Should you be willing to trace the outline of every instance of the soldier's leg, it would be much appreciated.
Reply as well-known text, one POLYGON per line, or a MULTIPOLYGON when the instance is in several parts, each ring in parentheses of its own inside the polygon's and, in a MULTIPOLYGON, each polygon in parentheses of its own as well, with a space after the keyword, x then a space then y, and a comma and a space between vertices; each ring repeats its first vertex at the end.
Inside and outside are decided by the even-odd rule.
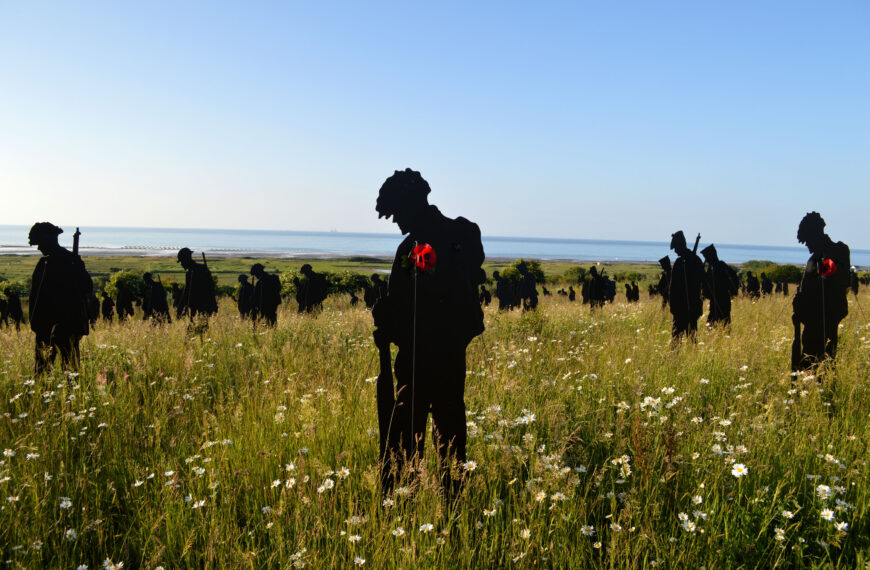
POLYGON ((429 384, 433 388, 431 399, 433 422, 433 435, 440 459, 439 465, 441 482, 447 499, 451 501, 460 491, 461 476, 454 479, 453 474, 461 469, 466 460, 467 431, 466 422, 466 409, 464 401, 465 373, 465 351, 440 356, 437 366, 431 368, 431 380, 429 384))
POLYGON ((825 358, 825 347, 826 343, 824 330, 819 323, 805 323, 801 336, 801 341, 803 357, 802 360, 804 366, 808 367, 819 362, 825 358))
MULTIPOLYGON (((420 386, 423 379, 412 374, 412 357, 408 350, 400 350, 395 360, 395 371, 397 382, 396 407, 390 432, 389 448, 395 455, 394 464, 397 468, 397 477, 410 476, 413 469, 413 462, 421 458, 424 450, 424 434, 428 416, 429 403, 420 394, 420 386)), ((418 370, 423 368, 418 360, 418 370)))
POLYGON ((53 343, 56 353, 60 353, 61 363, 64 371, 76 371, 79 367, 79 336, 71 336, 69 337, 57 337, 53 339, 53 343))
POLYGON ((838 341, 838 332, 839 322, 833 323, 827 328, 829 329, 826 333, 826 338, 825 353, 827 357, 833 360, 836 356, 838 341))
POLYGON ((40 376, 48 372, 49 369, 53 360, 52 349, 49 336, 38 334, 36 335, 35 350, 35 375, 40 376))

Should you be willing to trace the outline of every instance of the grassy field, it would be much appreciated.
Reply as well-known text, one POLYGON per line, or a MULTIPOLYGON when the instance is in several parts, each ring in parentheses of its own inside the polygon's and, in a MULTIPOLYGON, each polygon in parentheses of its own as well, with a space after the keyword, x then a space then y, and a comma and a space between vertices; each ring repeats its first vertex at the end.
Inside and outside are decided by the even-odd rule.
POLYGON ((428 472, 384 502, 378 490, 375 385, 369 380, 378 370, 369 313, 336 297, 316 316, 297 316, 294 305, 282 305, 276 330, 254 328, 240 321, 227 301, 203 338, 189 336, 184 321, 157 328, 141 321, 99 326, 84 341, 81 374, 32 379, 33 339, 29 332, 0 331, 2 402, 0 406, 0 558, 11 568, 160 568, 265 568, 310 567, 433 568, 550 567, 645 568, 866 567, 870 554, 870 500, 868 394, 870 344, 870 297, 863 290, 842 324, 838 365, 823 376, 791 378, 788 372, 791 333, 789 299, 779 296, 758 300, 736 299, 731 331, 701 329, 696 343, 670 348, 669 315, 643 293, 640 305, 616 303, 596 312, 560 297, 546 297, 535 314, 486 312, 487 331, 468 347, 466 400, 470 436, 465 491, 458 509, 446 510, 427 454, 428 472))

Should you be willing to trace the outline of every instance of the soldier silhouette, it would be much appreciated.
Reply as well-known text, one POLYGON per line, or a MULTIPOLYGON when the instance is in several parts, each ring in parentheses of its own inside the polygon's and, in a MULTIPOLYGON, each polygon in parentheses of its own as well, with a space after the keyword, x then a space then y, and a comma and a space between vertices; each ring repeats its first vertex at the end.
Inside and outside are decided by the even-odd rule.
POLYGON ((672 267, 671 262, 668 256, 659 259, 659 264, 662 269, 657 288, 657 292, 662 296, 662 308, 663 308, 669 305, 669 296, 672 267))
POLYGON ((639 302, 640 298, 640 293, 638 284, 634 281, 632 281, 632 289, 633 301, 635 302, 639 302))
POLYGON ((795 337, 792 349, 792 370, 807 369, 828 358, 833 360, 836 356, 839 323, 848 313, 847 292, 849 285, 850 249, 842 242, 835 242, 824 232, 825 222, 818 212, 809 212, 800 222, 797 234, 798 241, 806 245, 811 255, 806 265, 802 279, 793 301, 793 322, 795 329, 795 337))
POLYGON ((777 281, 776 283, 775 281, 774 292, 775 293, 781 293, 782 291, 782 283, 781 281, 777 281))
POLYGON ((569 286, 568 293, 568 299, 570 302, 574 302, 576 298, 576 293, 572 286, 569 286))
POLYGON ((371 309, 377 301, 379 299, 387 294, 387 283, 381 279, 380 275, 376 273, 370 276, 371 285, 366 287, 364 291, 364 301, 367 308, 371 309))
POLYGON ((165 289, 160 281, 154 281, 151 272, 147 272, 143 274, 143 280, 145 284, 145 291, 142 303, 143 311, 144 315, 143 319, 146 320, 150 318, 159 323, 167 322, 171 323, 171 318, 165 289))
POLYGON ((542 292, 544 296, 550 296, 552 295, 550 291, 544 286, 542 284, 542 292))
POLYGON ((257 282, 254 288, 254 304, 258 317, 264 319, 269 326, 274 326, 277 321, 277 310, 278 306, 281 302, 281 297, 280 293, 281 287, 279 276, 266 273, 263 264, 256 263, 250 268, 250 273, 257 278, 257 282))
POLYGON ((89 322, 92 328, 96 323, 99 318, 100 314, 100 304, 96 294, 92 291, 88 298, 88 302, 87 302, 89 322))
POLYGON ((192 321, 198 316, 205 321, 201 325, 207 325, 207 318, 216 313, 218 309, 215 294, 215 284, 210 271, 206 265, 195 262, 192 256, 192 251, 184 246, 177 254, 177 261, 186 271, 184 288, 181 294, 180 306, 182 314, 187 313, 192 321))
POLYGON ((254 287, 247 281, 248 276, 244 274, 238 275, 239 288, 237 302, 238 309, 241 319, 250 319, 254 320, 256 317, 256 313, 254 305, 254 287))
POLYGON ((293 281, 296 287, 296 298, 298 305, 298 313, 306 312, 311 313, 317 308, 322 308, 322 303, 326 299, 328 292, 326 279, 323 274, 315 272, 310 264, 305 263, 300 269, 303 278, 294 277, 293 281))
POLYGON ((788 296, 789 294, 789 284, 786 280, 785 282, 783 282, 782 292, 784 296, 788 296))
POLYGON ((859 289, 859 281, 855 266, 850 268, 850 288, 853 293, 857 297, 859 289))
POLYGON ((626 300, 629 303, 633 301, 633 295, 630 283, 626 283, 624 284, 626 300))
POLYGON ((515 295, 514 291, 514 287, 510 280, 502 276, 499 271, 493 271, 493 278, 496 283, 496 289, 495 294, 499 302, 499 310, 510 310, 514 308, 514 299, 515 295))
POLYGON ((350 291, 350 306, 352 307, 356 306, 359 302, 359 299, 356 294, 355 291, 350 291))
POLYGON ((588 283, 588 298, 591 308, 603 307, 605 303, 607 295, 607 285, 602 275, 598 272, 597 267, 591 266, 588 272, 590 276, 588 283))
POLYGON ((701 297, 701 289, 704 276, 704 267, 699 257, 692 251, 687 248, 685 236, 682 231, 678 231, 672 235, 670 246, 678 256, 674 263, 671 275, 669 294, 669 301, 670 311, 673 317, 672 337, 676 341, 684 334, 693 340, 697 327, 697 320, 703 312, 701 297))
POLYGON ((486 279, 482 267, 484 255, 479 227, 464 218, 448 219, 435 206, 428 203, 429 186, 419 173, 409 169, 395 172, 381 187, 376 207, 379 216, 391 217, 406 237, 397 249, 389 281, 389 294, 374 305, 373 316, 377 329, 373 334, 381 356, 381 375, 378 380, 378 400, 382 442, 383 484, 386 491, 395 482, 391 472, 391 457, 396 461, 394 472, 400 476, 408 470, 407 461, 416 462, 423 455, 424 437, 429 413, 433 418, 435 443, 440 459, 441 479, 448 501, 458 494, 460 482, 451 477, 451 466, 465 461, 467 433, 464 394, 467 344, 484 330, 483 314, 478 297, 478 287, 486 279), (400 348, 394 364, 399 393, 391 416, 392 379, 389 348, 391 343, 400 348))
POLYGON ((116 302, 116 309, 119 322, 123 322, 128 316, 132 317, 134 313, 134 295, 124 283, 120 280, 116 282, 117 293, 116 302))
POLYGON ((516 266, 520 276, 518 287, 520 302, 522 305, 523 310, 535 310, 538 303, 538 294, 536 284, 536 279, 534 275, 528 271, 527 266, 523 261, 516 266))
POLYGON ((761 291, 762 295, 770 295, 773 291, 773 283, 766 274, 767 273, 762 272, 761 277, 761 291))
POLYGON ((104 290, 101 296, 101 312, 103 320, 111 322, 113 320, 115 303, 108 295, 104 290))
POLYGON ((758 298, 760 295, 760 285, 757 277, 753 275, 752 271, 746 271, 746 295, 752 298, 758 298))
POLYGON ((32 276, 32 285, 30 301, 30 325, 36 336, 35 373, 40 376, 48 371, 59 353, 64 370, 78 370, 80 363, 79 344, 81 337, 89 334, 88 298, 93 288, 92 280, 77 252, 71 252, 58 244, 58 235, 64 230, 48 222, 33 224, 28 236, 30 245, 36 245, 43 255, 38 262, 32 276))
POLYGON ((739 292, 739 278, 735 270, 719 259, 715 246, 711 244, 701 251, 707 266, 703 287, 704 296, 710 300, 710 305, 707 322, 711 325, 721 323, 727 326, 731 321, 731 298, 739 292))
POLYGON ((23 319, 23 313, 22 306, 19 295, 15 291, 10 288, 6 292, 8 307, 8 315, 13 321, 16 327, 16 331, 20 331, 20 326, 23 319))
POLYGON ((480 302, 485 306, 489 306, 492 300, 492 296, 488 289, 484 285, 480 285, 480 302))
POLYGON ((8 319, 8 302, 4 297, 0 297, 0 326, 4 325, 9 328, 8 319))

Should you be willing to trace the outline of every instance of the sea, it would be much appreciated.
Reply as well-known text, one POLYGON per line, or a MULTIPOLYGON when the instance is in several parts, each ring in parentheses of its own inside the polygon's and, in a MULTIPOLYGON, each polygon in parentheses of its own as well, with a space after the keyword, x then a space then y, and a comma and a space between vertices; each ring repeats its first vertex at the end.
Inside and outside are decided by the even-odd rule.
MULTIPOLYGON (((402 238, 399 234, 289 231, 116 227, 83 227, 81 229, 80 250, 81 255, 113 255, 172 256, 182 247, 189 247, 197 254, 202 251, 206 256, 227 257, 327 258, 360 256, 391 258, 402 238)), ((666 255, 674 256, 665 242, 494 236, 483 236, 483 244, 487 259, 534 259, 550 261, 600 262, 654 262, 666 255)), ((799 247, 716 243, 720 258, 730 263, 741 263, 751 260, 762 260, 803 265, 808 257, 807 248, 799 247)), ((0 225, 0 254, 34 255, 39 253, 37 249, 27 245, 28 226, 0 225)), ((870 250, 851 249, 852 263, 861 268, 870 267, 870 250)), ((75 227, 66 227, 60 237, 61 244, 71 248, 75 227)), ((708 245, 702 240, 701 247, 708 245)))

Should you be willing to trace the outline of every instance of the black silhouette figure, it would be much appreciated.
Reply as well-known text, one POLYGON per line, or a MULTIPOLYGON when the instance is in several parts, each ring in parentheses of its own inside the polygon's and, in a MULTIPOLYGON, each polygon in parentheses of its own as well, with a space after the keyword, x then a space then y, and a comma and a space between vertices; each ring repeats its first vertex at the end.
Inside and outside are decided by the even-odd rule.
POLYGON ((101 313, 103 320, 111 322, 113 319, 114 314, 115 302, 110 298, 104 290, 101 297, 101 313))
POLYGON ((572 286, 569 286, 568 294, 568 298, 570 302, 574 302, 576 298, 576 293, 572 286))
POLYGON ((489 306, 492 300, 492 296, 488 289, 484 285, 480 285, 480 296, 479 298, 481 303, 485 306, 489 306))
POLYGON ((550 296, 552 295, 550 291, 544 286, 542 286, 542 292, 544 296, 550 296))
POLYGON ((526 264, 522 262, 517 265, 517 269, 520 275, 519 281, 517 285, 520 300, 523 310, 535 310, 538 303, 538 295, 535 276, 529 272, 526 264))
POLYGON ((33 224, 29 234, 29 245, 36 245, 43 254, 33 272, 30 302, 30 325, 36 336, 35 371, 38 376, 46 373, 59 353, 64 370, 78 370, 80 363, 79 344, 81 337, 89 334, 88 300, 93 288, 92 281, 77 251, 79 231, 75 234, 73 252, 59 246, 57 236, 64 230, 47 222, 33 224))
POLYGON ((198 316, 207 320, 208 316, 215 314, 218 310, 215 293, 215 284, 210 271, 206 265, 195 262, 192 256, 192 251, 184 246, 177 254, 177 260, 186 271, 184 288, 181 294, 180 307, 180 314, 188 314, 192 321, 198 316))
POLYGON ((4 326, 9 327, 8 320, 8 303, 6 299, 0 296, 0 326, 4 326))
POLYGON ((583 293, 584 302, 588 302, 592 308, 603 307, 606 301, 607 295, 607 285, 603 276, 598 272, 597 267, 591 266, 588 273, 590 278, 584 282, 582 294, 583 293))
POLYGON ((699 257, 687 247, 685 237, 682 231, 677 231, 672 237, 670 246, 678 256, 674 263, 671 275, 669 294, 669 301, 670 311, 673 317, 672 335, 674 340, 678 340, 684 334, 693 340, 697 327, 697 320, 703 312, 701 297, 701 290, 704 277, 704 266, 699 257))
POLYGON ((377 301, 380 298, 387 295, 387 283, 376 273, 371 275, 371 284, 364 289, 364 301, 367 308, 371 309, 377 301))
POLYGON ((448 219, 434 206, 428 203, 429 186, 419 173, 408 169, 394 174, 381 186, 376 208, 379 216, 391 217, 406 237, 397 249, 389 282, 389 294, 375 305, 373 315, 377 329, 373 334, 381 356, 381 375, 378 380, 378 403, 380 419, 384 490, 388 490, 393 484, 391 459, 396 461, 395 474, 407 472, 406 462, 422 458, 427 416, 432 413, 437 450, 441 461, 441 478, 448 501, 458 494, 459 482, 451 477, 450 462, 465 462, 467 439, 464 394, 467 344, 484 330, 483 313, 479 303, 478 288, 486 279, 482 267, 484 255, 479 227, 465 218, 448 219), (393 413, 389 344, 396 344, 399 349, 395 364, 398 392, 393 413), (408 258, 417 247, 422 256, 428 246, 435 252, 434 269, 427 266, 433 257, 416 258, 422 269, 408 258))
POLYGON ((715 246, 711 244, 701 251, 707 267, 703 284, 703 292, 705 297, 710 300, 710 305, 707 322, 711 325, 721 324, 728 325, 731 321, 731 298, 739 293, 739 277, 734 269, 719 259, 715 246))
POLYGON ((238 276, 238 282, 240 283, 238 295, 237 305, 241 319, 255 319, 254 296, 254 287, 247 280, 249 276, 242 274, 238 276))
POLYGON ((172 305, 175 310, 177 318, 180 319, 183 314, 184 310, 183 301, 183 290, 178 284, 173 282, 170 287, 170 291, 172 298, 172 305))
POLYGON ((789 283, 787 282, 783 282, 782 292, 784 296, 788 296, 789 294, 789 283))
POLYGON ((7 316, 15 323, 16 331, 20 331, 20 327, 23 320, 23 313, 22 306, 19 295, 11 289, 7 289, 6 293, 7 307, 7 316))
POLYGON ((263 318, 268 326, 274 326, 277 321, 277 310, 278 306, 281 302, 281 297, 280 293, 281 287, 280 280, 277 275, 266 273, 263 264, 256 263, 250 268, 250 273, 257 278, 257 282, 254 288, 254 305, 258 318, 263 318))
POLYGON ((359 299, 354 291, 350 291, 350 306, 352 307, 356 306, 359 302, 359 299))
POLYGON ((293 281, 296 287, 296 298, 298 305, 298 312, 301 313, 305 312, 310 313, 317 309, 322 308, 322 303, 326 299, 328 292, 326 279, 323 274, 315 272, 310 264, 305 264, 299 269, 304 278, 294 277, 293 281))
POLYGON ((857 297, 859 289, 859 279, 855 267, 850 267, 850 288, 853 293, 857 297))
POLYGON ((776 283, 775 281, 774 292, 775 293, 781 293, 782 291, 782 283, 781 281, 777 281, 776 283))
POLYGON ((745 291, 746 295, 752 298, 758 298, 760 295, 760 284, 757 277, 753 275, 752 271, 747 271, 746 274, 745 291))
POLYGON ((824 232, 825 222, 818 212, 810 212, 800 222, 797 234, 798 241, 806 245, 811 254, 793 302, 793 323, 796 331, 792 349, 792 370, 807 369, 828 358, 835 359, 838 340, 838 327, 840 322, 848 313, 847 292, 850 282, 849 269, 851 265, 849 247, 842 242, 835 242, 824 232))
POLYGON ((761 293, 765 296, 771 294, 773 291, 773 284, 764 271, 761 275, 761 293))
POLYGON ((496 287, 495 294, 499 303, 499 310, 512 310, 515 306, 515 288, 513 283, 509 280, 501 275, 499 271, 493 271, 493 279, 496 283, 496 287))
POLYGON ((116 301, 116 309, 119 322, 123 322, 128 316, 132 317, 134 313, 134 302, 135 298, 133 294, 123 282, 118 281, 116 285, 117 290, 116 301))
POLYGON ((95 325, 100 315, 100 303, 95 293, 91 292, 91 293, 88 297, 88 316, 91 327, 95 325))
POLYGON ((640 298, 640 292, 638 284, 634 281, 632 281, 632 290, 633 302, 639 302, 640 298))
POLYGON ((156 323, 171 323, 171 319, 166 291, 160 280, 155 281, 151 273, 147 272, 143 274, 143 280, 145 284, 145 291, 142 306, 144 315, 143 319, 147 321, 150 317, 156 323))
POLYGON ((657 288, 658 293, 662 296, 662 308, 663 308, 669 305, 669 297, 672 268, 671 262, 668 256, 665 256, 658 261, 662 269, 657 288))

